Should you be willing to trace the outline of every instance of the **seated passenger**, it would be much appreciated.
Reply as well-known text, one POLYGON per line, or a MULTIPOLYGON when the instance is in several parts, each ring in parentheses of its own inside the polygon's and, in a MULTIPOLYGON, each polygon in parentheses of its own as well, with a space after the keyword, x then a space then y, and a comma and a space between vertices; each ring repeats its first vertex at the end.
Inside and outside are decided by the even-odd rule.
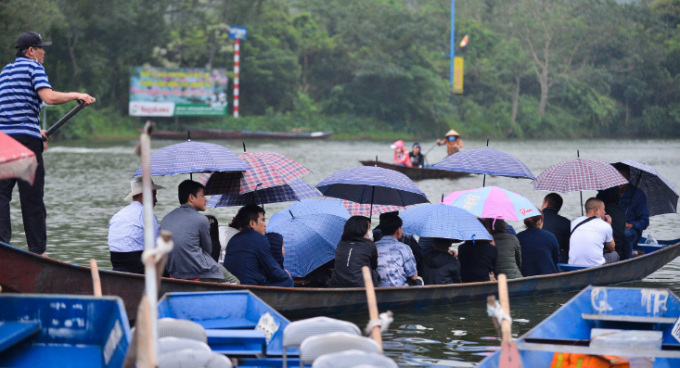
POLYGON ((365 287, 362 271, 362 266, 368 266, 371 270, 374 285, 379 285, 377 272, 378 262, 378 255, 375 243, 371 240, 373 236, 370 226, 370 221, 367 217, 361 216, 351 216, 345 224, 341 240, 338 244, 336 249, 335 266, 328 286, 337 288, 354 287, 365 287))
POLYGON ((632 258, 633 249, 633 245, 629 243, 626 237, 626 230, 625 226, 626 222, 626 215, 625 210, 620 206, 619 187, 613 187, 604 190, 598 191, 596 198, 604 202, 606 214, 610 216, 612 220, 611 224, 614 242, 615 242, 615 249, 621 260, 629 259, 632 258))
MULTIPOLYGON (((114 271, 128 272, 133 273, 144 274, 144 266, 141 260, 141 256, 144 249, 144 231, 142 181, 140 176, 132 180, 131 185, 131 191, 124 200, 132 200, 131 204, 122 209, 113 216, 109 223, 108 243, 110 251, 110 258, 114 271)), ((153 184, 153 196, 152 203, 155 208, 157 202, 156 191, 165 188, 157 185, 153 184)), ((154 224, 154 240, 158 238, 159 234, 159 227, 157 218, 154 213, 153 220, 154 224)))
POLYGON ((409 156, 413 167, 421 167, 419 168, 425 167, 425 158, 423 154, 421 152, 421 147, 419 143, 415 142, 413 145, 413 149, 409 156))
POLYGON ((398 140, 391 147, 394 151, 394 164, 399 166, 403 166, 412 167, 411 161, 410 160, 408 151, 404 149, 404 144, 402 140, 398 140))
POLYGON ((586 216, 582 216, 572 221, 571 228, 569 264, 592 266, 597 266, 615 262, 619 260, 619 256, 615 250, 615 242, 612 234, 611 217, 605 213, 605 207, 603 202, 596 198, 590 198, 585 203, 586 216), (610 252, 603 255, 605 249, 610 252))
POLYGON ((461 271, 461 279, 463 283, 474 282, 495 281, 494 272, 496 265, 498 254, 497 248, 493 245, 491 241, 485 240, 470 240, 460 245, 458 249, 458 259, 460 263, 461 271))
POLYGON ((379 286, 383 287, 390 286, 408 286, 407 278, 414 280, 418 278, 416 260, 409 246, 400 242, 399 239, 403 236, 402 225, 402 219, 397 216, 387 216, 381 224, 381 228, 384 234, 381 240, 376 243, 378 255, 378 272, 380 276, 380 281, 379 286))
POLYGON ((219 264, 219 259, 221 251, 221 247, 219 239, 219 225, 218 221, 215 216, 210 215, 206 215, 209 221, 210 227, 210 234, 212 242, 212 249, 210 253, 211 257, 219 264))
POLYGON ((246 205, 240 209, 236 217, 238 223, 242 226, 242 230, 231 238, 228 244, 224 261, 224 266, 230 270, 244 285, 258 285, 288 287, 294 287, 294 282, 289 273, 278 264, 271 252, 271 246, 266 236, 266 224, 264 218, 265 211, 258 205, 246 205))
POLYGON ((239 232, 241 231, 242 227, 238 223, 235 216, 230 223, 226 226, 219 226, 219 241, 221 246, 221 250, 220 255, 218 262, 219 264, 223 264, 227 246, 230 239, 239 232))
MULTIPOLYGON (((635 248, 641 237, 643 232, 649 225, 649 214, 647 198, 643 191, 632 184, 619 185, 620 200, 620 204, 626 214, 625 235, 627 239, 629 248, 635 248)), ((630 182, 631 176, 630 166, 622 163, 618 163, 613 166, 619 171, 619 173, 630 182)))
POLYGON ((494 273, 496 277, 500 274, 505 274, 508 279, 522 278, 521 268, 522 262, 521 248, 517 237, 508 233, 506 221, 499 219, 482 219, 485 225, 493 237, 497 252, 497 261, 494 273))
MULTIPOLYGON (((421 249, 418 242, 412 234, 404 233, 403 234, 399 241, 407 245, 411 250, 416 260, 417 270, 419 274, 422 272, 422 256, 421 249)), ((375 243, 379 242, 383 236, 381 225, 386 217, 391 216, 397 216, 398 218, 399 213, 397 210, 392 212, 387 212, 380 214, 380 224, 373 229, 373 233, 374 237, 373 239, 375 243)))
POLYGON ((172 232, 174 248, 168 255, 166 269, 172 278, 195 280, 207 282, 220 282, 239 283, 239 280, 211 258, 213 244, 210 234, 210 227, 208 218, 198 213, 198 211, 205 211, 207 201, 204 195, 204 185, 190 180, 185 180, 178 186, 178 195, 181 206, 168 213, 162 220, 160 228, 172 232))
POLYGON ((526 226, 526 230, 520 232, 517 236, 521 246, 522 262, 522 273, 525 277, 529 276, 558 273, 560 270, 558 265, 559 261, 559 245, 556 238, 552 233, 542 230, 543 222, 543 214, 528 218, 523 221, 526 226))
POLYGON ((560 263, 568 263, 569 255, 569 240, 571 233, 570 229, 571 221, 564 217, 558 214, 563 204, 563 199, 558 193, 550 193, 544 197, 544 201, 542 207, 544 217, 542 229, 551 233, 555 236, 558 242, 560 251, 560 263))
POLYGON ((423 259, 423 280, 426 285, 446 284, 461 283, 461 271, 460 264, 453 251, 448 250, 454 241, 450 239, 434 238, 433 251, 427 253, 423 259))
POLYGON ((271 253, 276 262, 280 265, 281 268, 284 268, 284 264, 285 250, 283 246, 284 244, 284 239, 281 234, 272 232, 273 233, 267 233, 266 236, 269 242, 270 246, 271 253))

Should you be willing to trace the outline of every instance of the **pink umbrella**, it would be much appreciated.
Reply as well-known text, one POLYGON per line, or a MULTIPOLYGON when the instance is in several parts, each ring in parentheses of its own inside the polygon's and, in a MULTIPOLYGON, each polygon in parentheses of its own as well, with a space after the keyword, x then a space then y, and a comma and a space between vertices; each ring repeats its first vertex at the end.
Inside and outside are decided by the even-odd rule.
POLYGON ((24 146, 9 136, 4 133, 0 132, 0 180, 14 178, 22 179, 33 184, 36 169, 38 164, 34 153, 24 146))
POLYGON ((442 203, 463 209, 480 218, 488 218, 518 221, 531 217, 539 215, 538 209, 526 198, 513 192, 493 186, 461 191, 457 191, 444 198, 442 203))

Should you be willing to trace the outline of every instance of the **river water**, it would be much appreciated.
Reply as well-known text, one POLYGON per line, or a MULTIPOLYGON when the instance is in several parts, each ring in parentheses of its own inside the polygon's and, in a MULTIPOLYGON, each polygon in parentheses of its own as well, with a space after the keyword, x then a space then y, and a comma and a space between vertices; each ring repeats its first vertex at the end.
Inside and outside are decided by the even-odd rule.
MULTIPOLYGON (((123 200, 130 189, 130 178, 139 165, 139 158, 131 154, 136 142, 96 143, 82 142, 52 143, 44 156, 47 170, 45 201, 47 209, 48 253, 51 258, 85 266, 94 257, 101 268, 110 269, 107 243, 108 221, 116 212, 128 203, 123 200)), ((499 347, 493 327, 482 303, 395 312, 395 321, 384 337, 386 353, 402 365, 417 366, 470 367, 499 347)), ((552 164, 574 158, 579 148, 581 157, 613 161, 631 159, 655 166, 675 187, 680 189, 680 140, 554 140, 550 141, 492 141, 489 147, 509 153, 523 161, 536 176, 552 164)), ((390 162, 392 156, 388 142, 354 141, 247 141, 248 152, 277 151, 314 171, 303 179, 313 186, 335 171, 359 165, 359 160, 374 159, 377 154, 380 160, 390 162)), ((556 295, 512 300, 513 334, 522 334, 553 312, 575 294, 556 295)), ((416 184, 434 202, 454 191, 482 186, 482 176, 473 176, 456 180, 442 179, 421 181, 416 184)), ((178 206, 176 186, 189 175, 154 177, 155 182, 169 189, 158 191, 158 204, 154 210, 159 219, 178 206)), ((668 287, 680 294, 680 262, 676 260, 636 285, 652 287, 668 287)), ((530 180, 487 176, 487 185, 494 185, 522 194, 539 207, 546 192, 533 191, 530 180)), ((680 239, 680 216, 673 214, 653 217, 649 229, 657 239, 680 239)), ((11 210, 14 233, 11 243, 26 250, 17 192, 11 210)), ((561 214, 568 218, 580 216, 579 193, 563 194, 565 202, 561 214)), ((239 208, 208 209, 206 213, 215 215, 221 224, 227 224, 239 208)), ((436 147, 427 155, 431 164, 445 157, 445 147, 436 147)), ((240 141, 215 141, 238 154, 242 150, 240 141)), ((481 148, 487 142, 465 140, 465 149, 481 148)), ((266 205, 268 216, 284 208, 286 204, 266 205)), ((362 327, 367 321, 367 316, 345 316, 362 327)), ((168 141, 152 141, 153 150, 175 143, 168 141)), ((433 143, 423 142, 423 151, 427 151, 433 143)), ((584 201, 595 192, 583 192, 584 201)), ((520 223, 512 223, 518 229, 522 229, 520 223)))

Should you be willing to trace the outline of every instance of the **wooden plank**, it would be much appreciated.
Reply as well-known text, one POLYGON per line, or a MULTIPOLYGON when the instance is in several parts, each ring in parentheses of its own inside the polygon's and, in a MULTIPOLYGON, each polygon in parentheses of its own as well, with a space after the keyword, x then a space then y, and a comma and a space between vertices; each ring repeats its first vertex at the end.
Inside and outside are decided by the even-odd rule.
POLYGON ((678 318, 666 317, 657 317, 639 316, 617 315, 591 314, 587 314, 583 313, 581 317, 585 320, 610 321, 617 322, 642 323, 650 323, 671 324, 675 324, 678 318))
POLYGON ((40 323, 36 321, 30 321, 28 322, 0 322, 0 352, 1 352, 23 341, 35 333, 40 330, 40 323))

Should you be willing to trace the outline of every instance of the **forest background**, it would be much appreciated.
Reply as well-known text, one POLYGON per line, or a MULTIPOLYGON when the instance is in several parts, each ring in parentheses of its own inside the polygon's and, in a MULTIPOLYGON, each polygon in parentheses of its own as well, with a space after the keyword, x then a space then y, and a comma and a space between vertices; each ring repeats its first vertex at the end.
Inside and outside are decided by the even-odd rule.
MULTIPOLYGON (((227 129, 279 130, 331 130, 339 138, 436 138, 452 127, 468 137, 501 138, 642 137, 679 137, 680 129, 680 0, 620 2, 609 0, 457 0, 456 5, 456 56, 465 57, 464 94, 452 98, 449 73, 450 0, 0 0, 0 62, 4 65, 14 60, 13 44, 20 33, 33 29, 55 44, 46 49, 45 67, 55 91, 86 91, 99 100, 58 133, 62 139, 96 139, 132 137, 142 122, 127 115, 130 68, 136 66, 233 68, 233 41, 228 38, 229 25, 248 26, 248 40, 241 43, 240 117, 182 118, 182 124, 227 129), (462 49, 459 42, 467 34, 470 43, 462 49)), ((51 124, 72 106, 47 108, 51 124)), ((172 119, 158 119, 162 129, 175 127, 172 119)))

